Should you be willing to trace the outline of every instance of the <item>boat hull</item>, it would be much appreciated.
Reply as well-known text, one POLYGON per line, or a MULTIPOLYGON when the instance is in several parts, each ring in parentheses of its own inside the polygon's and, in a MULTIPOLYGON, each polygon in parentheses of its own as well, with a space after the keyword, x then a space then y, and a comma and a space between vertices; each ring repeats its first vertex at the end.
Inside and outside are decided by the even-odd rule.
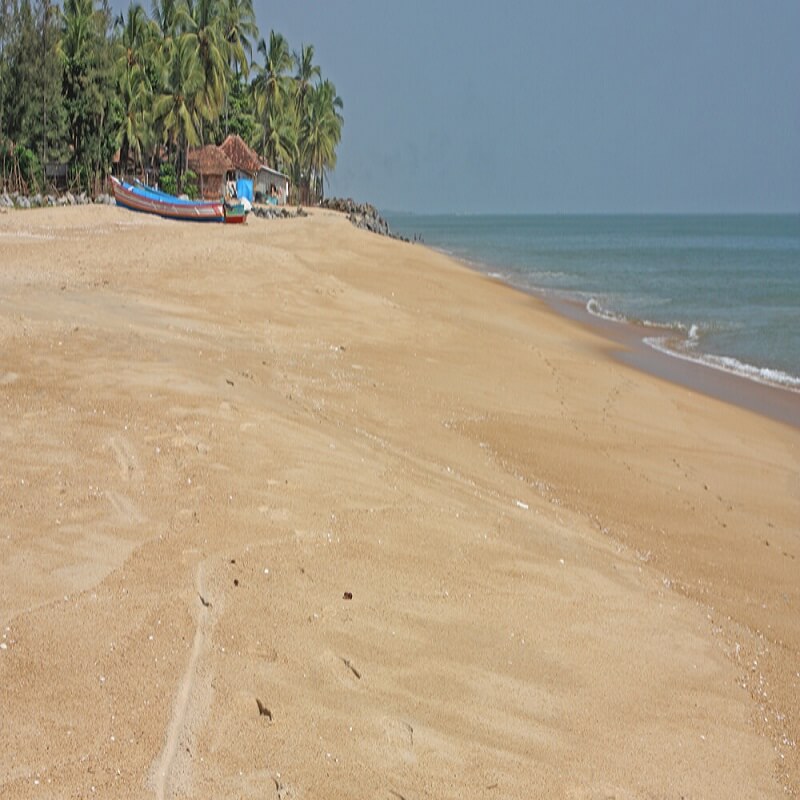
POLYGON ((139 212, 152 214, 166 218, 185 221, 208 222, 220 222, 226 219, 223 202, 204 202, 181 200, 162 193, 131 185, 120 181, 112 175, 111 180, 112 188, 117 205, 139 212))
POLYGON ((246 218, 246 211, 244 205, 240 203, 232 205, 225 205, 225 217, 224 222, 227 224, 241 224, 245 222, 246 218))

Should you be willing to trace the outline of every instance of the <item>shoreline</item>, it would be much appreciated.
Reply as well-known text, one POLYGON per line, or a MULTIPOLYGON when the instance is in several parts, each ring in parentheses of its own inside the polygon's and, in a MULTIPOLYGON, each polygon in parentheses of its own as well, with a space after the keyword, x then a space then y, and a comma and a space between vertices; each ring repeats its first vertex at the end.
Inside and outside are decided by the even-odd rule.
POLYGON ((0 487, 0 684, 0 791, 5 796, 55 795, 163 796, 263 798, 273 792, 361 797, 567 796, 783 797, 800 789, 798 518, 800 438, 796 429, 664 381, 618 361, 607 338, 551 309, 541 300, 433 251, 360 231, 338 213, 313 210, 308 218, 199 228, 111 208, 75 209, 0 216, 5 263, 0 273, 0 440, 5 458, 0 487))
POLYGON ((614 358, 647 374, 795 428, 800 430, 800 392, 766 383, 672 354, 651 347, 643 339, 652 335, 652 330, 626 321, 604 320, 588 312, 578 301, 562 300, 532 292, 557 313, 601 335, 617 346, 613 348, 614 358))
POLYGON ((522 286, 509 276, 498 271, 498 265, 462 258, 438 246, 416 241, 412 243, 454 260, 470 270, 528 296, 537 298, 555 313, 578 324, 608 340, 615 359, 647 374, 790 426, 800 430, 800 391, 747 376, 705 362, 684 357, 679 353, 650 346, 644 340, 659 330, 658 326, 648 327, 626 319, 614 320, 590 313, 578 298, 561 297, 546 289, 522 286))

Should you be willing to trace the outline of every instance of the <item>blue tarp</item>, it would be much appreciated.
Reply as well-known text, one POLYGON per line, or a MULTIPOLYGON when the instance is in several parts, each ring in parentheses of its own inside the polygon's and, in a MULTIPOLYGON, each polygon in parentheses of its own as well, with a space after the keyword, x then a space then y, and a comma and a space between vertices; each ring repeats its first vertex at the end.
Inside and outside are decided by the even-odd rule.
POLYGON ((254 195, 253 180, 244 178, 238 178, 236 185, 237 197, 240 199, 247 199, 252 203, 254 200, 254 195))

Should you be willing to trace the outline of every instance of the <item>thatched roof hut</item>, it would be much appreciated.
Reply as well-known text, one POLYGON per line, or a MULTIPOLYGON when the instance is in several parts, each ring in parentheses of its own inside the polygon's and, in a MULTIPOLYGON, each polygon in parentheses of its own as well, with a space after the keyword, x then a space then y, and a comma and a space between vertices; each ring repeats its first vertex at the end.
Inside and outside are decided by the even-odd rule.
POLYGON ((237 173, 241 173, 252 179, 256 176, 261 166, 261 160, 256 152, 251 148, 237 134, 229 134, 220 147, 232 163, 237 173))
POLYGON ((234 168, 232 162, 221 148, 214 145, 206 145, 201 148, 189 151, 188 158, 188 167, 198 175, 199 185, 201 196, 205 199, 217 199, 224 196, 227 173, 234 168))

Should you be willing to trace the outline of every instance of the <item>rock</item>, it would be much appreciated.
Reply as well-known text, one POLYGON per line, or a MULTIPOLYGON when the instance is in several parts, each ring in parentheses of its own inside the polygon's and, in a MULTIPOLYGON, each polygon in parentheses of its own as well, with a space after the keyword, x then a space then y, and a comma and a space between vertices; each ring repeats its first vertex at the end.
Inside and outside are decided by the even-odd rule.
POLYGON ((380 215, 375 207, 370 204, 357 204, 351 199, 344 199, 332 198, 324 201, 321 206, 347 214, 349 221, 357 227, 381 235, 389 236, 393 238, 401 238, 394 235, 390 230, 387 222, 380 215))
POLYGON ((7 207, 5 208, 10 208, 14 206, 14 202, 8 194, 4 192, 2 196, 0 196, 0 206, 7 207))
POLYGON ((16 201, 17 208, 30 209, 32 204, 28 198, 23 196, 19 196, 16 201))
POLYGON ((48 195, 46 198, 47 205, 52 207, 56 205, 57 203, 57 198, 53 195, 48 195))
POLYGON ((76 205, 76 200, 74 196, 73 196, 71 192, 67 192, 64 196, 65 201, 66 199, 66 204, 73 206, 76 205))

